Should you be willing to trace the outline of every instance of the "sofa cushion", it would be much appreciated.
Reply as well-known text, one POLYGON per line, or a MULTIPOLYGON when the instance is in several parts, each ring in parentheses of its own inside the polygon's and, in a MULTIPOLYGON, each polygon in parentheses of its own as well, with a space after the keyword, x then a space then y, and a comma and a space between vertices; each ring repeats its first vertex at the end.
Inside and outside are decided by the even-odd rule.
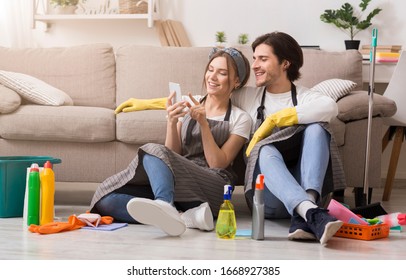
POLYGON ((69 47, 37 48, 8 48, 0 47, 0 69, 3 70, 27 74, 37 78, 61 90, 66 93, 72 98, 75 105, 85 106, 102 107, 111 109, 115 109, 115 56, 111 45, 103 43, 93 44, 69 47))
POLYGON ((78 106, 63 106, 59 107, 36 105, 22 105, 12 114, 0 115, 0 137, 7 139, 30 140, 58 141, 73 142, 88 142, 90 143, 112 141, 115 139, 115 116, 113 110, 102 108, 78 106))
MULTIPOLYGON (((339 112, 337 117, 341 120, 345 122, 367 118, 368 118, 369 106, 369 96, 367 91, 354 91, 348 95, 344 98, 340 99, 337 103, 339 112)), ((372 116, 389 117, 393 116, 395 114, 397 109, 395 101, 378 94, 373 94, 373 109, 372 116)))
POLYGON ((148 110, 144 111, 138 111, 126 113, 120 113, 116 115, 117 119, 117 128, 116 134, 119 141, 126 143, 143 145, 150 142, 163 144, 166 136, 166 127, 167 123, 166 116, 166 110, 148 110))
POLYGON ((337 101, 349 93, 356 87, 356 83, 353 82, 349 80, 337 79, 329 79, 318 84, 313 87, 312 90, 318 91, 328 96, 334 100, 335 101, 337 101))
POLYGON ((71 97, 64 92, 34 77, 25 74, 6 71, 0 70, 0 83, 12 89, 20 94, 24 98, 34 103, 42 105, 52 105, 56 106, 65 105, 74 105, 71 97))
POLYGON ((350 50, 339 52, 335 52, 319 50, 303 49, 304 60, 304 64, 300 71, 302 73, 302 77, 296 82, 300 85, 310 88, 323 81, 330 79, 336 79, 351 80, 357 84, 356 90, 362 90, 362 55, 356 50, 350 50))
POLYGON ((330 126, 333 132, 334 136, 334 138, 338 147, 339 147, 345 144, 345 123, 340 120, 337 118, 333 118, 331 122, 330 121, 330 126))
POLYGON ((5 114, 10 113, 14 111, 20 106, 21 102, 21 97, 14 91, 4 86, 0 85, 0 114, 5 114))
POLYGON ((169 95, 169 82, 174 82, 179 83, 183 94, 191 93, 194 95, 198 95, 202 94, 202 85, 204 74, 204 68, 208 61, 208 57, 211 47, 195 47, 191 48, 143 46, 128 45, 120 47, 116 50, 117 76, 117 104, 120 104, 130 98, 152 98, 165 97, 169 95))

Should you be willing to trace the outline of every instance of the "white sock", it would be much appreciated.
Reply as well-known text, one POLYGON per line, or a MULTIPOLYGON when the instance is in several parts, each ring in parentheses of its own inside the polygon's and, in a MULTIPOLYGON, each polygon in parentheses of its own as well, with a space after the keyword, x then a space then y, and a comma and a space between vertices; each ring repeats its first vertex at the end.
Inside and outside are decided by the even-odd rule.
POLYGON ((295 209, 295 211, 306 221, 307 221, 306 216, 306 214, 309 209, 315 208, 319 207, 316 204, 311 201, 302 201, 295 209))
POLYGON ((310 200, 314 203, 316 203, 317 202, 318 194, 315 190, 309 189, 310 190, 306 190, 306 193, 309 199, 310 200))

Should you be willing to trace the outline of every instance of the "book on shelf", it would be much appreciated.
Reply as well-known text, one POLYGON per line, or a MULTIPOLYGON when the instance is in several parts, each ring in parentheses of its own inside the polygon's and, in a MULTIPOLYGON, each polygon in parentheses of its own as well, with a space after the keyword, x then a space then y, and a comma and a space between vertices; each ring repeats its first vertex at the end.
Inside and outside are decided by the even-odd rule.
POLYGON ((191 46, 190 42, 183 26, 181 22, 173 20, 157 20, 156 25, 159 38, 162 46, 190 47, 191 46))
POLYGON ((321 49, 319 45, 301 45, 300 47, 304 49, 312 49, 319 50, 321 49))
MULTIPOLYGON (((402 45, 379 45, 377 46, 376 47, 376 62, 385 63, 397 63, 402 49, 402 45)), ((363 57, 363 60, 370 60, 370 56, 371 46, 369 45, 362 45, 360 51, 363 57)))
MULTIPOLYGON (((394 53, 398 53, 401 51, 402 47, 402 45, 379 45, 377 46, 376 47, 376 52, 383 52, 394 53)), ((369 54, 371 46, 369 45, 362 45, 360 52, 364 54, 369 54)))
POLYGON ((376 61, 376 62, 387 63, 397 63, 399 59, 400 55, 400 54, 398 51, 397 53, 393 52, 376 52, 376 57, 375 55, 376 61))
MULTIPOLYGON (((400 55, 400 53, 398 52, 386 52, 376 51, 375 57, 375 61, 381 63, 397 63, 399 59, 400 55)), ((363 54, 363 60, 370 60, 370 55, 369 53, 367 54, 363 54)))

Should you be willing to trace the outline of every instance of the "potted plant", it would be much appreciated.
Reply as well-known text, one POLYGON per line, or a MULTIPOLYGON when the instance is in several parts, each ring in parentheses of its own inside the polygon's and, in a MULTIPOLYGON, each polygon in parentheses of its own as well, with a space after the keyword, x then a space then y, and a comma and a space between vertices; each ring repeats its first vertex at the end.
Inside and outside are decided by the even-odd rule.
POLYGON ((74 13, 77 8, 77 7, 79 0, 49 0, 49 2, 51 13, 56 14, 74 14, 74 13))
POLYGON ((354 40, 355 35, 361 31, 366 29, 372 25, 371 20, 383 9, 377 8, 373 9, 366 17, 365 19, 361 19, 371 0, 361 0, 359 5, 360 11, 356 11, 352 5, 348 3, 343 4, 340 9, 334 10, 329 9, 324 11, 324 13, 320 16, 320 20, 326 23, 332 24, 349 35, 350 39, 345 41, 346 49, 359 49, 360 40, 354 40))
POLYGON ((225 44, 227 39, 226 38, 225 32, 221 31, 217 31, 215 35, 217 47, 223 48, 225 44))
POLYGON ((248 43, 249 42, 248 35, 249 34, 243 33, 239 35, 238 39, 238 43, 242 45, 244 45, 248 43))

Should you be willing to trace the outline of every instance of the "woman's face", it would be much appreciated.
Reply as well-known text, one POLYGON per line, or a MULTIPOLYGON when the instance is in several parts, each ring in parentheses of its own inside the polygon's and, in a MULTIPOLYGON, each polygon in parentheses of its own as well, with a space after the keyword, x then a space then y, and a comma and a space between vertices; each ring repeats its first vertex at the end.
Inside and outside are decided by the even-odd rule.
MULTIPOLYGON (((205 75, 205 80, 206 84, 207 94, 214 94, 218 95, 225 94, 230 94, 232 89, 230 86, 230 79, 235 81, 235 74, 233 69, 228 69, 226 57, 215 57, 209 65, 205 75)), ((234 83, 231 84, 234 85, 234 83)))

